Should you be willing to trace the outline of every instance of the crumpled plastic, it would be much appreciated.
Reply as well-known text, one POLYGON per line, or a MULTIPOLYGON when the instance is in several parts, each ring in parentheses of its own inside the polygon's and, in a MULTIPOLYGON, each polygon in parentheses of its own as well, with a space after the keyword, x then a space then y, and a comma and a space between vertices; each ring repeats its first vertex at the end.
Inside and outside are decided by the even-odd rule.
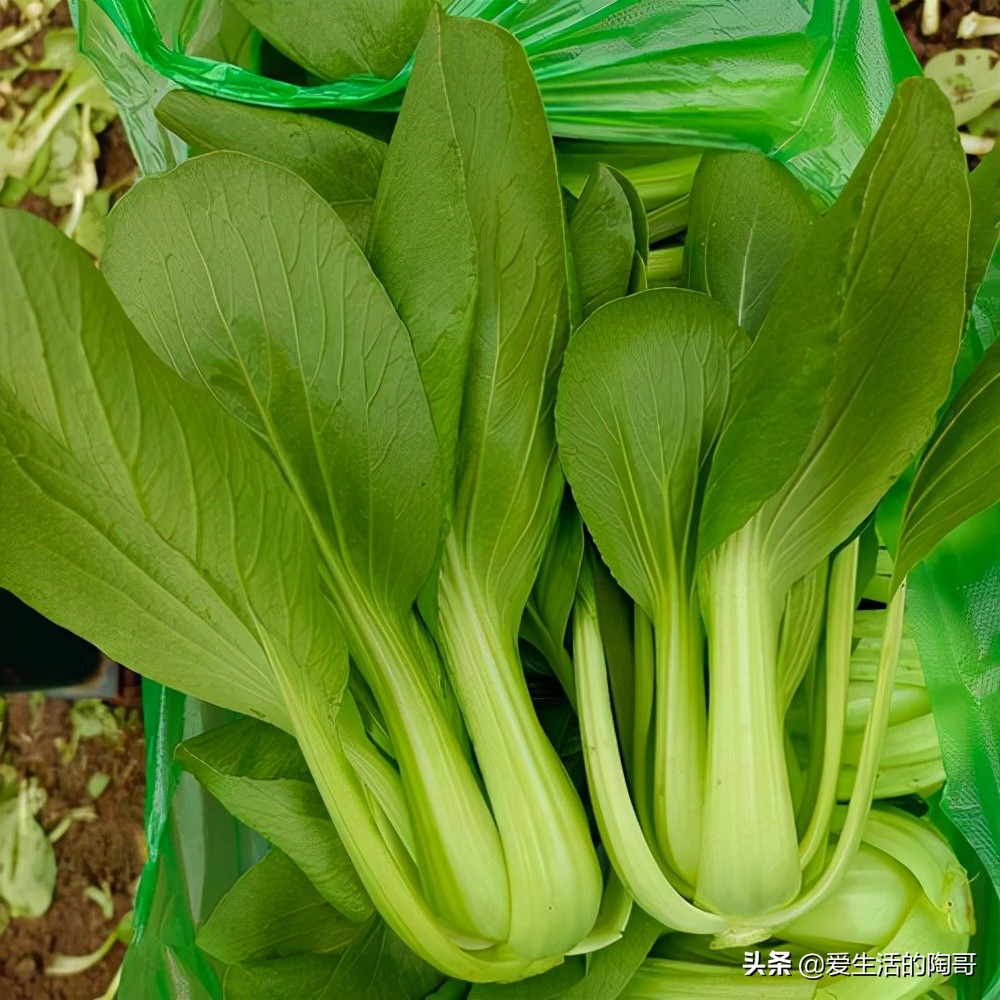
MULTIPOLYGON (((453 15, 483 17, 504 26, 519 38, 528 53, 555 135, 611 141, 665 142, 760 149, 787 163, 816 188, 841 187, 884 113, 897 81, 919 70, 887 3, 851 0, 451 0, 443 5, 453 15)), ((163 136, 149 110, 164 81, 218 97, 279 107, 396 109, 410 71, 409 63, 391 80, 360 76, 302 87, 258 74, 259 38, 224 0, 80 0, 82 47, 100 69, 119 104, 122 116, 136 115, 130 133, 154 160, 163 136), (144 76, 149 94, 135 89, 144 76)))

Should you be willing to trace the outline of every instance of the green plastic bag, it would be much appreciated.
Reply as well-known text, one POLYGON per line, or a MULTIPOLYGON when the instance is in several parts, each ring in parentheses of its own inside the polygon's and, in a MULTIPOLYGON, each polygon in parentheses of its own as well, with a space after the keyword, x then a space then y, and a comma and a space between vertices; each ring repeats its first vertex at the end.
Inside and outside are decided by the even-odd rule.
MULTIPOLYGON (((934 817, 950 836, 959 858, 971 873, 981 873, 971 881, 978 929, 973 943, 977 956, 976 976, 965 985, 965 997, 995 1000, 1000 996, 1000 504, 981 513, 955 530, 909 576, 907 612, 917 643, 934 712, 947 779, 939 804, 944 820, 934 817)), ((958 378, 964 380, 987 347, 1000 338, 1000 246, 977 293, 959 362, 958 378)))
MULTIPOLYGON (((555 135, 611 141, 649 141, 758 148, 789 164, 816 188, 841 187, 884 113, 896 81, 919 70, 887 2, 838 0, 530 0, 440 0, 451 14, 488 18, 514 33, 527 50, 555 135)), ((151 116, 150 102, 165 79, 199 92, 243 102, 295 108, 396 109, 410 71, 409 63, 391 80, 357 76, 331 83, 300 86, 259 75, 260 38, 225 0, 88 0, 82 3, 82 49, 96 62, 120 105, 134 144, 148 143, 152 158, 163 136, 151 116), (136 89, 143 65, 153 71, 150 94, 136 89), (125 46, 136 58, 122 59, 125 46)))
MULTIPOLYGON (((695 0, 451 0, 451 13, 486 16, 514 30, 529 52, 556 135, 761 149, 790 166, 826 199, 834 198, 874 133, 898 80, 919 71, 887 4, 841 0, 735 0, 709 4, 695 0), (659 87, 651 95, 647 80, 655 75, 659 87)), ((959 529, 911 575, 907 610, 918 641, 939 728, 948 781, 935 815, 975 879, 977 975, 956 984, 963 998, 1000 1000, 1000 559, 1000 508, 994 508, 959 529)), ((195 928, 235 879, 261 856, 264 844, 227 814, 172 762, 177 742, 229 719, 229 714, 153 684, 144 685, 144 701, 149 744, 147 822, 150 855, 136 902, 135 938, 123 968, 121 1000, 223 1000, 217 972, 195 946, 195 928)), ((186 149, 155 122, 151 108, 176 83, 220 97, 281 106, 394 108, 409 68, 389 82, 362 78, 304 88, 281 84, 258 75, 259 39, 223 0, 77 0, 81 41, 116 101, 143 174, 159 173, 186 157, 186 149)), ((1000 253, 977 297, 962 357, 968 367, 1000 333, 1000 253)))

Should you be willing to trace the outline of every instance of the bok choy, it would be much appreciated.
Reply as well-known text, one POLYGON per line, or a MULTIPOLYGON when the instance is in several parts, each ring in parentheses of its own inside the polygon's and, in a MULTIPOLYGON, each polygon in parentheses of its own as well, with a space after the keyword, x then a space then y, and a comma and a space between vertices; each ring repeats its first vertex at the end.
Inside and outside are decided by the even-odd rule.
MULTIPOLYGON (((198 947, 223 967, 225 1000, 426 1000, 575 1000, 767 993, 730 966, 742 949, 963 951, 973 928, 968 875, 928 821, 911 815, 944 778, 934 714, 904 615, 907 574, 952 528, 1000 498, 1000 353, 955 369, 969 299, 990 233, 976 226, 970 259, 970 189, 949 106, 932 83, 907 80, 841 196, 828 208, 765 156, 552 141, 524 49, 502 28, 408 0, 365 16, 399 32, 363 53, 347 31, 351 11, 333 12, 289 54, 327 77, 367 64, 389 74, 422 31, 399 118, 363 125, 173 93, 158 108, 160 120, 204 153, 139 184, 112 211, 100 269, 54 229, 17 211, 0 215, 0 584, 147 677, 245 716, 182 742, 175 757, 230 814, 268 840, 271 851, 231 887, 199 929, 198 947)), ((280 4, 238 4, 275 45, 289 34, 280 4)), ((861 996, 832 978, 789 995, 861 996)), ((940 976, 901 979, 900 998, 932 989, 940 976)))
MULTIPOLYGON (((562 492, 551 414, 561 348, 568 331, 565 237, 554 155, 523 50, 504 31, 476 21, 434 14, 380 179, 371 226, 371 265, 338 215, 312 189, 289 173, 238 153, 204 156, 136 187, 116 214, 99 275, 82 273, 68 288, 92 304, 89 312, 67 305, 68 323, 48 324, 33 291, 15 301, 5 323, 11 348, 37 365, 19 363, 7 374, 15 407, 43 448, 73 451, 49 419, 69 419, 82 433, 90 497, 76 513, 61 509, 56 519, 115 518, 108 511, 152 508, 143 534, 150 553, 132 569, 176 588, 177 628, 226 659, 206 631, 224 625, 241 659, 197 679, 188 666, 122 636, 119 648, 111 621, 129 618, 117 602, 91 611, 55 606, 29 582, 16 581, 55 616, 165 682, 280 726, 297 738, 363 883, 403 939, 439 967, 467 979, 512 978, 577 947, 595 925, 603 881, 581 802, 530 705, 516 635, 562 492), (73 412, 53 403, 53 412, 20 409, 46 376, 39 337, 83 337, 66 372, 101 388, 90 398, 67 386, 70 399, 87 408, 73 412), (348 746, 354 690, 344 691, 347 653, 391 743, 391 757, 372 747, 364 731, 348 746), (422 280, 432 267, 452 268, 449 302, 428 294, 422 280), (144 398, 119 388, 134 383, 173 418, 156 417, 157 437, 146 434, 144 398), (455 90, 475 78, 482 87, 467 113, 455 90), (113 398, 120 425, 107 426, 100 401, 113 398), (260 606, 240 594, 261 576, 260 606), (486 196, 494 185, 508 191, 507 201, 486 196), (184 588, 198 586, 205 599, 193 602, 184 588), (421 164, 439 186, 425 189, 421 164), (330 727, 343 698, 345 719, 330 727)), ((30 221, 6 219, 12 282, 39 239, 62 270, 79 274, 81 265, 30 221)), ((135 552, 134 531, 91 528, 87 563, 113 565, 135 552)), ((35 473, 15 461, 5 498, 17 508, 35 473)), ((5 553, 5 570, 27 569, 16 552, 5 553)), ((128 588, 155 596, 150 584, 135 580, 128 588)))
POLYGON ((843 752, 858 560, 857 529, 925 442, 948 392, 963 325, 969 201, 963 156, 946 123, 949 109, 930 85, 904 83, 875 140, 835 205, 818 219, 781 169, 755 165, 748 155, 709 157, 701 164, 693 195, 691 278, 719 300, 687 290, 646 291, 606 305, 580 326, 567 351, 556 410, 561 460, 586 524, 611 572, 636 603, 632 739, 619 761, 592 584, 584 580, 574 636, 576 680, 591 786, 605 845, 636 901, 668 925, 734 942, 760 941, 822 899, 842 878, 868 814, 888 715, 902 626, 902 590, 891 599, 876 682, 842 836, 831 855, 826 848, 843 752), (813 780, 794 791, 783 720, 792 696, 806 674, 822 694, 818 739, 809 749, 813 780), (746 185, 766 204, 801 205, 778 216, 791 235, 756 231, 746 185), (767 266, 787 256, 780 282, 767 266), (712 184, 711 198, 699 193, 699 184, 712 184))

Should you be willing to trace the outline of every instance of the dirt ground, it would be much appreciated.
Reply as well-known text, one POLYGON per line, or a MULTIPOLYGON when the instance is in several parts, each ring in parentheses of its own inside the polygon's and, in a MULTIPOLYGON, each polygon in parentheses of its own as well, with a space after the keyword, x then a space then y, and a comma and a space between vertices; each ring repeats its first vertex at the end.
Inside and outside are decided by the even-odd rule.
POLYGON ((44 830, 50 834, 71 810, 91 810, 93 818, 78 818, 55 844, 58 873, 53 904, 42 919, 16 918, 0 939, 0 997, 4 1000, 93 1000, 106 990, 123 958, 124 948, 118 943, 99 964, 85 972, 67 978, 45 976, 45 965, 55 955, 85 955, 98 948, 132 906, 135 883, 144 862, 143 809, 145 789, 145 748, 139 713, 135 708, 121 709, 117 738, 82 739, 71 763, 64 763, 60 753, 71 737, 69 703, 49 698, 33 704, 28 695, 9 696, 8 715, 0 761, 12 765, 22 778, 36 778, 49 797, 38 818, 44 830), (107 889, 114 905, 114 916, 107 920, 97 905, 83 894, 91 886, 107 889), (96 771, 109 777, 108 786, 95 801, 87 791, 87 782, 96 771))
POLYGON ((972 11, 985 16, 1000 16, 1000 0, 941 0, 941 30, 932 37, 925 37, 920 30, 922 3, 918 0, 912 1, 898 11, 898 17, 911 46, 921 63, 944 51, 956 48, 988 48, 1000 54, 1000 34, 967 40, 957 38, 958 25, 964 16, 972 11))
MULTIPOLYGON (((136 166, 120 123, 116 118, 97 138, 101 156, 97 162, 98 184, 100 188, 116 188, 119 182, 134 175, 136 166)), ((34 35, 26 47, 29 57, 37 59, 43 51, 46 32, 51 29, 70 27, 72 22, 68 5, 62 1, 50 14, 43 30, 34 35)), ((60 225, 70 209, 53 205, 47 199, 29 193, 18 203, 17 207, 42 217, 56 225, 60 225)), ((50 87, 60 74, 54 71, 27 71, 17 79, 17 89, 24 92, 37 85, 50 87)), ((0 29, 21 24, 21 14, 17 7, 8 1, 8 5, 0 2, 0 29)), ((13 51, 0 51, 0 72, 13 65, 15 57, 13 51)), ((0 116, 4 115, 4 101, 0 97, 0 116)), ((115 197, 120 197, 127 188, 124 184, 115 197)))

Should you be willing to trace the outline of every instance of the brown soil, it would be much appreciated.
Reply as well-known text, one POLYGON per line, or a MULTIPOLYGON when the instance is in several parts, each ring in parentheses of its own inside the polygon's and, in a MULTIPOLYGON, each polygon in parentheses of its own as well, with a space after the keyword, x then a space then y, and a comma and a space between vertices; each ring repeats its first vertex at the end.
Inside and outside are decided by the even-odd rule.
MULTIPOLYGON (((100 155, 96 164, 99 188, 116 187, 121 182, 112 199, 112 203, 125 192, 136 173, 136 165, 120 122, 117 118, 97 137, 100 155)), ((44 39, 48 30, 73 26, 68 4, 63 1, 51 12, 43 29, 35 34, 19 51, 32 60, 38 60, 44 51, 44 39)), ((70 209, 64 207, 56 207, 45 199, 30 193, 16 207, 40 216, 55 225, 60 225, 70 209)), ((20 93, 39 86, 46 88, 55 84, 59 75, 56 71, 26 71, 18 77, 14 87, 20 93)), ((11 5, 0 10, 0 28, 20 24, 21 16, 17 6, 11 5)), ((0 71, 15 65, 15 54, 12 49, 0 53, 0 71)), ((0 117, 3 113, 4 100, 0 97, 0 117)))
POLYGON ((92 806, 97 819, 75 821, 55 845, 58 873, 53 905, 40 919, 15 918, 0 939, 0 995, 3 1000, 93 1000, 106 990, 122 959, 124 948, 118 943, 101 963, 81 974, 61 979, 44 975, 45 964, 56 954, 83 955, 95 950, 132 906, 134 885, 145 859, 143 828, 145 750, 138 711, 127 709, 117 742, 82 740, 73 761, 64 765, 60 753, 71 734, 68 703, 47 698, 34 719, 27 695, 10 696, 6 737, 2 757, 24 777, 35 777, 48 793, 48 800, 39 817, 42 827, 50 832, 71 809, 92 806), (107 883, 114 901, 114 918, 106 921, 96 904, 83 895, 85 888, 107 883), (85 784, 96 771, 108 775, 111 783, 95 802, 88 794, 85 784))
POLYGON ((958 24, 967 13, 974 12, 986 16, 1000 16, 1000 0, 941 0, 941 30, 932 37, 924 36, 920 29, 922 0, 912 0, 909 4, 899 12, 899 19, 912 48, 922 64, 937 54, 956 48, 988 48, 1000 54, 1000 35, 966 40, 957 38, 958 24))
MULTIPOLYGON (((119 119, 115 118, 112 122, 98 137, 100 153, 96 165, 100 187, 117 187, 120 182, 134 179, 137 168, 124 129, 119 119)), ((118 193, 117 198, 124 192, 124 188, 118 193)))

